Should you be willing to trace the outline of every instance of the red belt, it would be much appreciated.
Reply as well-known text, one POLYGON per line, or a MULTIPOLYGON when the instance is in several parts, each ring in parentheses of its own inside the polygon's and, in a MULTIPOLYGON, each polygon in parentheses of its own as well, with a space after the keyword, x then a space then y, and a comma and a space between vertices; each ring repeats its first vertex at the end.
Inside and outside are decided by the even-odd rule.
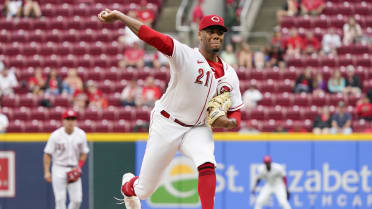
MULTIPOLYGON (((195 125, 189 125, 182 122, 177 119, 174 119, 174 123, 175 122, 182 126, 187 127, 192 127, 195 125)), ((164 115, 164 117, 169 119, 170 118, 170 114, 164 110, 163 110, 160 112, 163 117, 164 115)))

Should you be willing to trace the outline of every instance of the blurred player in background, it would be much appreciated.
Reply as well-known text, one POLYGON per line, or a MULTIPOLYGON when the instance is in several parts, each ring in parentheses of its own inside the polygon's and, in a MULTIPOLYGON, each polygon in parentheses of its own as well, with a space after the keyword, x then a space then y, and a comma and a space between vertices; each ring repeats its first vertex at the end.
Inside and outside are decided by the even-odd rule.
POLYGON ((156 189, 162 179, 164 172, 178 150, 193 161, 199 172, 198 183, 198 188, 202 209, 213 209, 216 184, 214 145, 212 130, 205 124, 215 128, 234 128, 238 126, 241 118, 240 109, 243 105, 241 97, 238 78, 234 69, 223 61, 218 55, 224 39, 224 34, 227 30, 221 17, 214 15, 205 16, 200 22, 198 36, 200 43, 199 48, 192 48, 170 37, 152 29, 141 22, 115 10, 113 11, 107 9, 98 15, 99 19, 104 22, 111 22, 119 20, 132 30, 141 40, 154 47, 167 56, 170 64, 170 72, 171 76, 168 88, 161 98, 156 103, 152 111, 148 141, 139 176, 137 177, 130 173, 123 175, 121 192, 124 196, 124 202, 127 209, 141 209, 140 199, 148 199, 156 189), (216 104, 220 107, 212 106, 216 104))
POLYGON ((254 209, 261 209, 265 203, 269 200, 269 197, 273 194, 275 194, 279 203, 283 209, 292 209, 288 201, 290 197, 290 194, 288 190, 287 180, 285 170, 281 165, 276 163, 272 163, 272 160, 270 156, 264 156, 264 163, 258 167, 258 174, 257 179, 253 188, 252 192, 254 195, 257 186, 262 178, 267 182, 262 188, 256 200, 256 204, 254 209))
POLYGON ((63 122, 63 126, 52 133, 48 141, 44 150, 44 177, 47 182, 52 183, 55 199, 56 209, 66 209, 66 190, 68 191, 70 199, 68 209, 79 209, 82 201, 82 193, 81 170, 87 158, 89 150, 85 132, 76 126, 77 113, 71 110, 67 110, 62 116, 63 122), (52 174, 50 172, 51 159, 53 161, 52 174))

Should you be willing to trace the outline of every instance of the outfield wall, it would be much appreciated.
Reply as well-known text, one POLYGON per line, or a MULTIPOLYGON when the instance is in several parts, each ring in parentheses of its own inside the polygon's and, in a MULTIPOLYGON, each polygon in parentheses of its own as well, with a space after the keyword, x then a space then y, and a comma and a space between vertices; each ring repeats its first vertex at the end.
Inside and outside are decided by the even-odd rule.
MULTIPOLYGON (((291 202, 292 208, 358 208, 363 209, 372 207, 372 135, 349 135, 315 136, 311 134, 274 134, 244 135, 232 133, 215 134, 216 144, 217 178, 216 209, 225 209, 232 208, 240 209, 253 207, 255 196, 251 195, 250 191, 257 166, 261 161, 263 155, 268 154, 272 155, 274 161, 285 165, 287 172, 289 184, 292 195, 291 202)), ((0 209, 44 209, 54 208, 54 199, 51 185, 43 180, 42 153, 49 134, 6 134, 0 136, 0 209)), ((122 174, 129 171, 134 171, 138 174, 145 147, 147 134, 88 134, 89 145, 91 149, 89 159, 83 170, 83 181, 84 199, 81 209, 116 209, 124 206, 115 204, 114 196, 120 197, 120 179, 122 174)), ((150 199, 142 202, 143 209, 150 208, 200 208, 197 192, 197 172, 189 160, 177 154, 165 174, 166 178, 161 184, 159 188, 150 199)), ((273 209, 279 208, 275 199, 270 204, 273 209)))

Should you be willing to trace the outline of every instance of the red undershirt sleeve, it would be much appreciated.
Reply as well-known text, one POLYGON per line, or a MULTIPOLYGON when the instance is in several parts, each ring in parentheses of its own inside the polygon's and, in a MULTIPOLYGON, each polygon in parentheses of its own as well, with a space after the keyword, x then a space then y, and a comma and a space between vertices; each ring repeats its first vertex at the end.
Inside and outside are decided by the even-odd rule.
POLYGON ((237 127, 241 126, 240 125, 241 119, 241 112, 239 108, 238 110, 230 112, 227 112, 227 117, 229 118, 233 118, 235 119, 237 123, 237 127))
POLYGON ((173 39, 168 36, 156 31, 149 27, 145 25, 142 25, 139 30, 138 35, 139 38, 148 44, 154 47, 164 54, 172 57, 174 45, 173 40, 173 39))

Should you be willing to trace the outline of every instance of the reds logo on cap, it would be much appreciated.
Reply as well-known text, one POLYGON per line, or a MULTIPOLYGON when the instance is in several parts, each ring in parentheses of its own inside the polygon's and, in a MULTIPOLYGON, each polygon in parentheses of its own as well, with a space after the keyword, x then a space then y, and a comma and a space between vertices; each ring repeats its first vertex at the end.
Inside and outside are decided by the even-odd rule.
POLYGON ((219 22, 220 21, 219 17, 215 16, 214 16, 210 19, 214 22, 219 22))
POLYGON ((199 31, 200 31, 208 27, 213 26, 218 26, 222 28, 225 33, 228 29, 224 26, 224 22, 223 18, 217 15, 207 15, 209 16, 204 16, 201 20, 199 26, 199 31))

